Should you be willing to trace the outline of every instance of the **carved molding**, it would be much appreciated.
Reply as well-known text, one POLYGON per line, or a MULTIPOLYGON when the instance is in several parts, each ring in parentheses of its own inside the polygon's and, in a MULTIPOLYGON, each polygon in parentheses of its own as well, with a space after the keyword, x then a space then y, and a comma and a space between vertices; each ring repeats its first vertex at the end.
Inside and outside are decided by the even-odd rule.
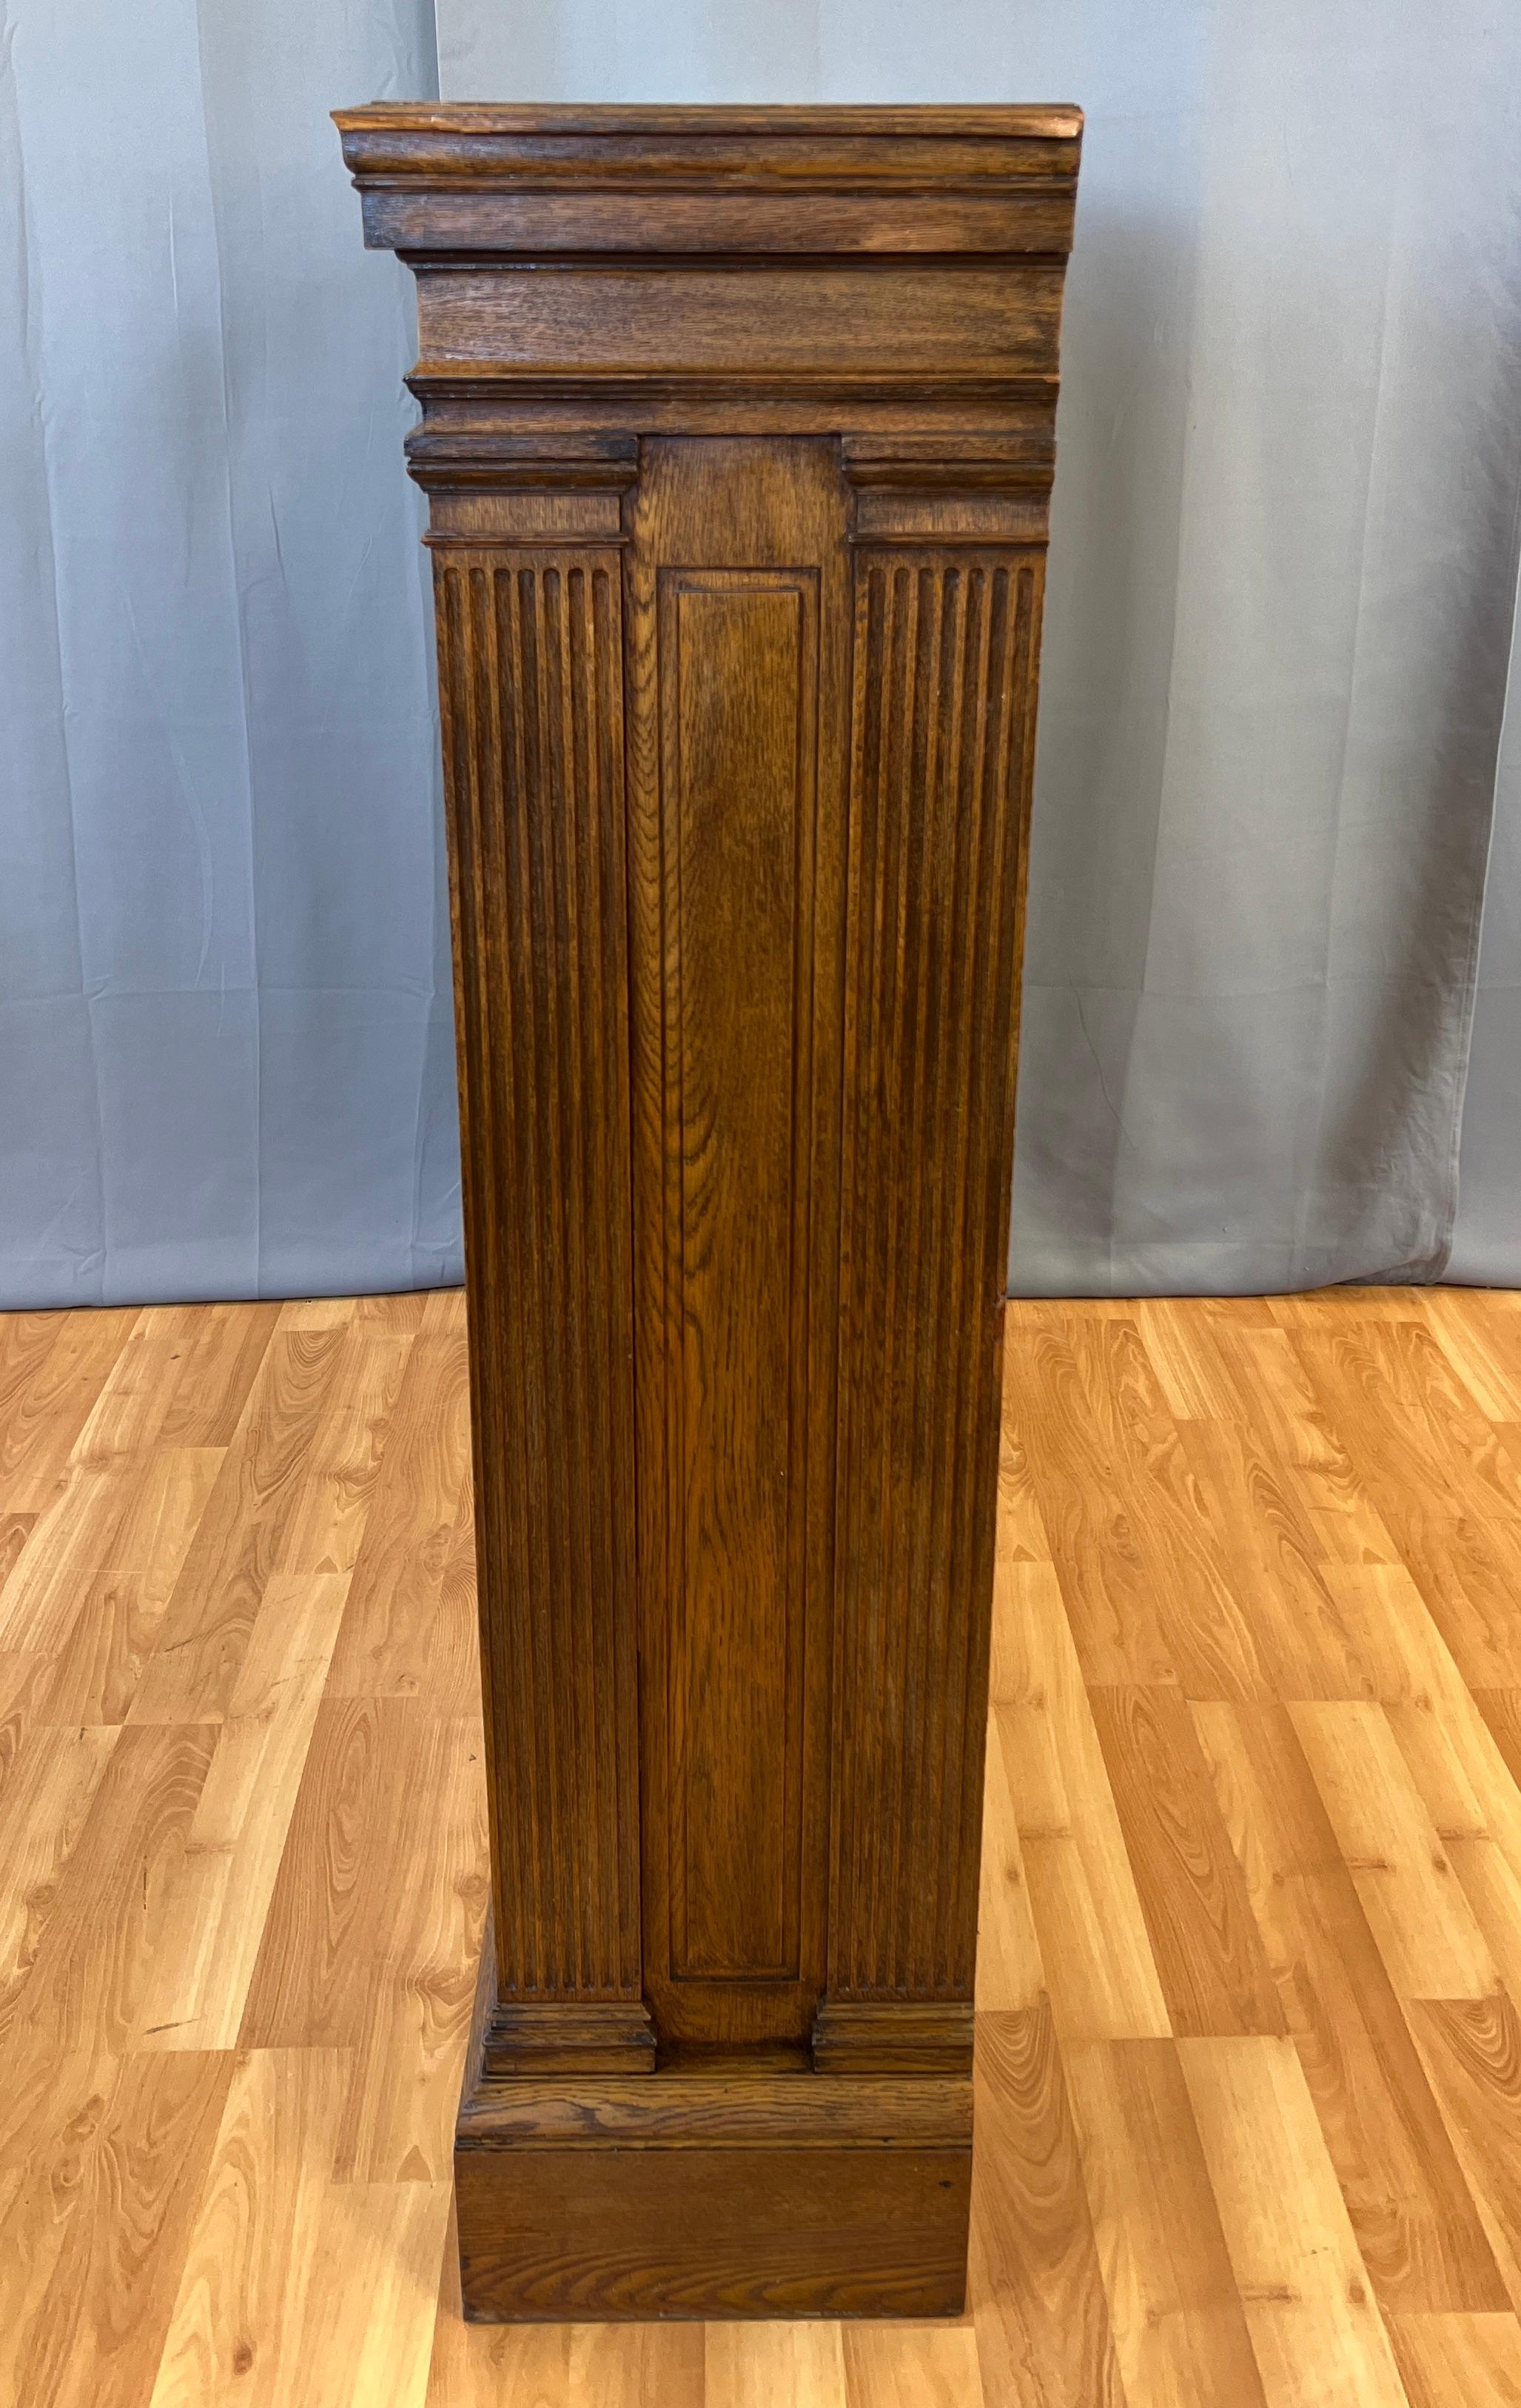
POLYGON ((975 1502, 992 1494, 997 1431, 997 1343, 1006 1265, 1022 817, 1027 788, 1041 570, 1040 552, 984 556, 913 549, 856 552, 840 1274, 840 1350, 828 1993, 832 2000, 971 1997, 992 1564, 992 1516, 975 1502))
POLYGON ((814 2071, 837 2076, 854 2074, 969 2075, 973 2059, 973 2009, 971 2000, 849 2000, 826 1997, 819 2008, 812 2033, 811 2053, 814 2071))
POLYGON ((495 1950, 501 1993, 517 2000, 640 2000, 636 1678, 633 1634, 631 1300, 620 553, 616 550, 491 553, 438 548, 434 552, 455 925, 466 1232, 476 1310, 470 1317, 485 1683, 499 1817, 513 1840, 495 1859, 495 1950), (562 1241, 567 1214, 583 1235, 573 1248, 562 1241))

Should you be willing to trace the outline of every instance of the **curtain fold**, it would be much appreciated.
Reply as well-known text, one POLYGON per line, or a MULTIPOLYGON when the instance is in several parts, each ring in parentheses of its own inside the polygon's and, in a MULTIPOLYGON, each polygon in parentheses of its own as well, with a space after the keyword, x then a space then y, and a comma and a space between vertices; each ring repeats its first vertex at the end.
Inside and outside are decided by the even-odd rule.
MULTIPOLYGON (((1484 6, 1262 5, 1184 12, 1205 34, 1180 132, 1159 116, 1110 140, 1125 92, 1099 81, 1071 273, 1032 876, 1012 1278, 1030 1293, 1226 1292, 1442 1275, 1449 1259, 1485 864, 1516 580, 1521 434, 1518 88, 1521 17, 1484 6), (1190 170, 1165 243, 1143 237, 1157 155, 1190 170)), ((1521 1276, 1521 1224, 1513 1213, 1510 1268, 1521 1276)))
POLYGON ((1483 1285, 1521 1285, 1521 615, 1518 611, 1514 634, 1505 717, 1500 747, 1471 1046, 1462 1121, 1456 1221, 1446 1276, 1454 1281, 1483 1285))
POLYGON ((174 0, 145 14, 73 0, 11 0, 0 82, 0 129, 13 233, 2 290, 11 326, 1 349, 7 473, 0 492, 0 619, 10 788, 0 814, 0 1303, 39 1305, 404 1287, 460 1275, 446 900, 438 827, 430 628, 415 500, 400 470, 411 303, 393 263, 366 258, 328 109, 357 98, 435 89, 437 57, 429 0, 266 0, 241 11, 174 0))
MULTIPOLYGON (((1270 1289, 1349 1278, 1521 1280, 1521 731, 1502 721, 1515 615, 1521 484, 1521 13, 1494 0, 1079 0, 1058 12, 1026 0, 780 0, 765 12, 692 0, 438 0, 444 91, 457 97, 710 100, 1078 99, 1090 118, 1067 319, 1025 998, 1012 1280, 1025 1293, 1270 1289)), ((9 0, 0 66, 0 172, 7 194, 0 381, 7 473, 0 487, 0 1306, 428 1285, 460 1276, 458 1177, 429 609, 416 500, 401 473, 411 281, 395 261, 364 254, 328 108, 437 88, 429 0, 266 0, 111 12, 97 0, 9 0)))
MULTIPOLYGON (((678 0, 656 15, 640 0, 438 0, 442 89, 452 97, 799 101, 1076 99, 1089 113, 1066 321, 1030 893, 1011 1279, 1025 1293, 1232 1291, 1442 1275, 1453 1241, 1460 1121, 1517 565, 1521 452, 1521 13, 1494 0, 1073 0, 1058 11, 1028 0, 787 0, 765 14, 678 0)), ((1495 1153, 1473 1121, 1507 1118, 1515 1154, 1517 963, 1496 917, 1463 1156, 1471 1177, 1495 1153)), ((1487 1275, 1521 1278, 1521 1218, 1492 1175, 1487 1275)))

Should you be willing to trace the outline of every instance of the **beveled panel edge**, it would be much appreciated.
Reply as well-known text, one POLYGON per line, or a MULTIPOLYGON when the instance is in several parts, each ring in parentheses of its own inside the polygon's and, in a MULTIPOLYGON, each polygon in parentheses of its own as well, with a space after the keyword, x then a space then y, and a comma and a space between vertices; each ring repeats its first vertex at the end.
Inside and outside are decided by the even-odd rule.
MULTIPOLYGON (((820 781, 817 756, 824 570, 817 561, 753 565, 661 563, 654 575, 658 706, 671 843, 680 865, 688 780, 682 747, 681 680, 691 641, 680 635, 682 600, 693 595, 739 602, 760 595, 792 596, 797 604, 796 680, 792 747, 796 772, 794 860, 808 865, 808 891, 795 894, 795 910, 811 928, 815 919, 820 781), (807 845, 799 844, 795 826, 803 814, 810 824, 807 845)), ((803 1977, 803 1812, 795 1759, 803 1747, 807 1643, 806 1545, 789 1477, 782 1600, 786 1618, 792 1728, 782 1759, 782 1824, 795 1841, 780 1899, 782 1949, 774 1961, 748 1964, 702 1961, 690 1952, 689 1777, 685 1766, 673 1761, 667 1770, 670 1925, 667 1976, 671 1983, 796 1985, 803 1977)), ((800 1023, 815 999, 811 963, 805 969, 795 931, 788 1045, 790 1108, 787 1151, 795 1187, 807 1177, 808 1135, 814 1097, 799 1078, 800 1023)), ((667 1241, 677 1326, 684 1324, 691 1300, 686 1226, 687 1131, 677 1122, 669 1172, 680 1202, 667 1241)), ((795 1328, 801 1310, 806 1324, 812 1252, 807 1243, 790 1248, 785 1326, 795 1328)), ((806 1353, 789 1366, 786 1445, 807 1415, 806 1353)), ((668 956, 678 999, 683 991, 684 935, 680 913, 667 927, 668 956)), ((687 1494, 692 1468, 683 1461, 681 1489, 687 1494)), ((813 1038, 810 1026, 803 1050, 811 1061, 813 1038)), ((679 866, 674 887, 680 896, 686 882, 679 866)), ((681 1102, 681 1071, 673 1100, 681 1102)))

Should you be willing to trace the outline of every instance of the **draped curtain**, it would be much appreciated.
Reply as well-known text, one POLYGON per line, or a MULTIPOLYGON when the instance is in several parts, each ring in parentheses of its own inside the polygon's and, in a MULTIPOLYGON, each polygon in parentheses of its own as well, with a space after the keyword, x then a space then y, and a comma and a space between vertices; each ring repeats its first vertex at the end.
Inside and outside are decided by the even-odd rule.
MULTIPOLYGON (((1515 620, 1521 451, 1521 13, 1499 0, 437 0, 440 88, 451 97, 786 101, 1077 99, 1089 114, 1066 327, 1032 865, 1011 1279, 1022 1292, 1252 1291, 1348 1279, 1521 1278, 1521 727, 1504 712, 1515 620)), ((123 14, 93 0, 11 0, 0 73, 0 146, 13 205, 0 377, 9 424, 0 512, 0 701, 12 786, 0 814, 0 1304, 271 1294, 424 1284, 459 1276, 458 1193, 427 595, 401 463, 411 280, 393 258, 366 256, 327 109, 435 90, 435 24, 424 0, 200 0, 123 14)))
POLYGON ((413 353, 409 278, 366 253, 328 109, 359 96, 432 92, 437 62, 429 0, 161 0, 136 10, 89 0, 8 0, 0 67, 0 166, 7 196, 0 345, 0 708, 6 781, 0 812, 0 1305, 69 1304, 396 1288, 460 1276, 446 896, 438 826, 429 606, 400 440, 414 413, 400 380, 413 353))

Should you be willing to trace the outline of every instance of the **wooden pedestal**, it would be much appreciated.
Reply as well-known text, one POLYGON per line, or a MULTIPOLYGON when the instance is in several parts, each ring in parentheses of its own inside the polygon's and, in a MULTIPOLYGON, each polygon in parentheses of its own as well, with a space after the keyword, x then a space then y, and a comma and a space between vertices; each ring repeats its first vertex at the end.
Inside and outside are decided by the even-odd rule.
POLYGON ((939 2313, 962 2301, 970 2150, 971 2005, 1022 901, 1062 280, 1073 213, 1080 119, 1071 108, 721 110, 415 106, 360 108, 338 118, 370 244, 396 248, 418 276, 423 419, 408 452, 430 500, 453 906, 494 1913, 455 2161, 466 2307, 486 2316, 939 2313))

